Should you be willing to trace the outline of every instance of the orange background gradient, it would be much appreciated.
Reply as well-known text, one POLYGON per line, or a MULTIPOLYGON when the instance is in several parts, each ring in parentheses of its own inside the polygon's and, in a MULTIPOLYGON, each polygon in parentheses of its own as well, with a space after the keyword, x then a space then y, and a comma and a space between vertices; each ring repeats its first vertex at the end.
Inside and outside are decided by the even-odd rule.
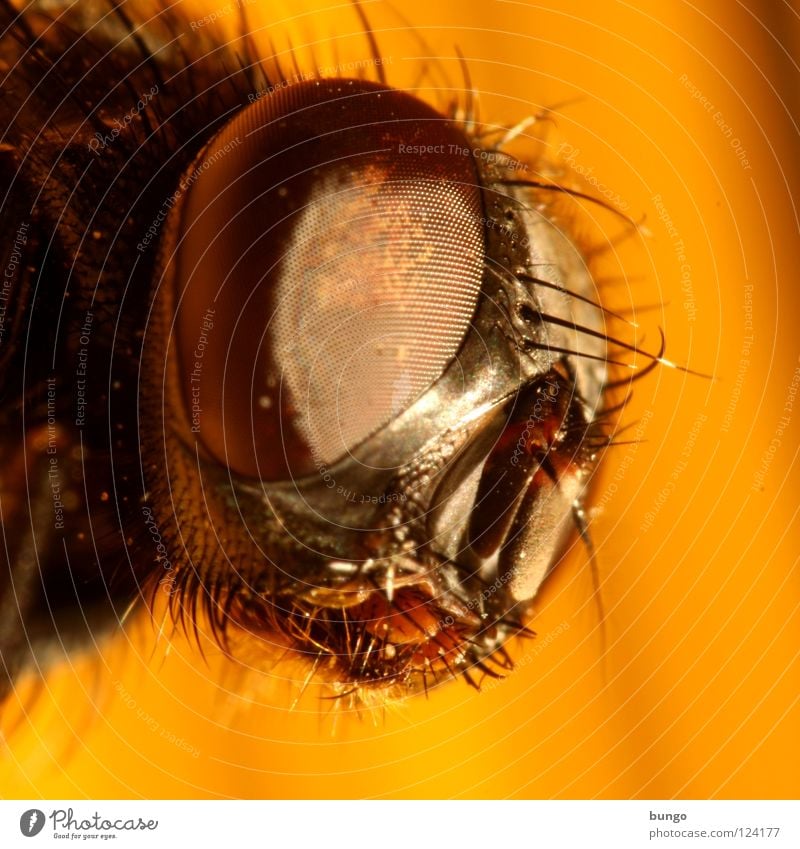
MULTIPOLYGON (((407 25, 382 2, 365 2, 392 84, 412 84, 425 55, 438 56, 456 88, 462 85, 454 48, 463 51, 487 121, 510 126, 546 105, 579 99, 560 108, 546 138, 577 150, 564 173, 613 190, 648 233, 620 244, 602 263, 625 278, 607 290, 608 303, 655 307, 636 316, 647 349, 658 349, 658 326, 664 328, 671 360, 717 376, 713 381, 663 367, 638 385, 624 420, 643 441, 610 450, 597 485, 592 527, 605 612, 605 658, 586 553, 576 544, 537 601, 536 639, 512 647, 521 668, 480 695, 459 682, 381 713, 331 715, 332 707, 312 685, 292 711, 299 671, 282 665, 255 686, 253 676, 221 678, 224 664, 210 645, 207 664, 185 639, 175 638, 168 654, 150 626, 138 622, 85 659, 58 668, 39 689, 26 685, 12 698, 2 719, 7 748, 0 762, 0 791, 4 797, 95 798, 182 797, 793 798, 800 794, 797 754, 800 735, 800 582, 798 532, 800 397, 789 412, 783 409, 800 361, 797 192, 798 186, 798 17, 780 2, 646 2, 446 0, 400 3, 407 25), (752 308, 752 344, 746 346, 746 295, 752 308), (683 264, 690 265, 687 291, 682 289, 683 264), (416 43, 407 23, 429 43, 416 43)), ((265 51, 270 37, 281 51, 292 42, 304 68, 313 64, 303 45, 314 40, 318 64, 333 64, 332 37, 343 61, 368 55, 352 6, 312 0, 291 4, 256 1, 245 7, 265 51)), ((623 231, 623 222, 593 208, 599 226, 609 235, 623 231)), ((200 17, 225 3, 184 3, 188 17, 200 17)), ((212 24, 222 38, 232 33, 233 14, 212 24)))

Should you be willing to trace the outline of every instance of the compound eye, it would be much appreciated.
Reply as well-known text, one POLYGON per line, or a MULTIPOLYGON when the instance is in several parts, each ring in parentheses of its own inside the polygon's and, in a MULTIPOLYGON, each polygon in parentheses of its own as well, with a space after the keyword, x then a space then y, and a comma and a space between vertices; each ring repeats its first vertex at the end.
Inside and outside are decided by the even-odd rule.
POLYGON ((182 182, 171 274, 176 310, 173 348, 192 430, 215 459, 241 474, 274 481, 307 474, 348 454, 356 445, 401 413, 442 374, 464 340, 477 304, 484 262, 482 199, 471 149, 463 134, 443 116, 412 96, 365 81, 303 82, 263 96, 232 119, 207 146, 182 182))

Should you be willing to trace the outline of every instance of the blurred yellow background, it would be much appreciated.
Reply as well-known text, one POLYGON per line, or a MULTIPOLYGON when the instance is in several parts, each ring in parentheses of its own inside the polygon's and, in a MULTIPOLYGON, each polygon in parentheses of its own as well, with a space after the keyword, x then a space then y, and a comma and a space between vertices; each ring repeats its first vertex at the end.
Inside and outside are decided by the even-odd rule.
MULTIPOLYGON (((652 350, 663 327, 670 359, 716 376, 714 382, 663 367, 638 385, 625 417, 643 441, 611 450, 598 483, 592 531, 597 549, 608 649, 604 660, 586 555, 577 545, 537 600, 536 639, 513 647, 521 668, 480 695, 458 682, 377 716, 345 714, 335 724, 313 688, 289 711, 298 685, 278 680, 283 668, 262 688, 243 689, 235 676, 219 685, 219 659, 212 654, 208 664, 184 641, 176 639, 167 658, 149 626, 137 625, 95 655, 49 677, 41 690, 21 689, 2 719, 8 748, 0 762, 0 791, 4 797, 185 797, 796 798, 800 792, 797 758, 800 735, 800 583, 798 533, 800 399, 786 407, 800 362, 798 246, 797 16, 783 3, 762 2, 518 2, 447 0, 403 3, 401 18, 381 2, 365 2, 392 84, 413 85, 425 56, 443 57, 440 66, 461 86, 455 48, 460 47, 480 96, 483 120, 508 126, 549 104, 580 98, 559 110, 550 141, 572 145, 565 173, 613 190, 650 235, 623 244, 606 261, 628 275, 607 295, 612 302, 656 307, 637 316, 652 350)), ((246 8, 261 43, 294 44, 304 68, 312 63, 302 45, 315 41, 316 62, 334 65, 333 37, 341 60, 369 55, 352 7, 309 0, 293 4, 257 1, 246 8)), ((188 17, 198 17, 226 4, 184 2, 188 17)), ((234 15, 213 24, 223 38, 234 15)), ((609 233, 623 228, 607 217, 609 233)))

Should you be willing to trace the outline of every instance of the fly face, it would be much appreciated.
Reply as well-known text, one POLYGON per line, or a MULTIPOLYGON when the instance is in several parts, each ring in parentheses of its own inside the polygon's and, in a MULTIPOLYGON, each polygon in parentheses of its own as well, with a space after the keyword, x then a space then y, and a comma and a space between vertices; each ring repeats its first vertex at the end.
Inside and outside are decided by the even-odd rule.
POLYGON ((204 593, 210 619, 224 640, 243 633, 303 656, 341 692, 404 696, 452 674, 493 675, 510 664, 502 643, 520 631, 530 602, 563 550, 594 464, 606 372, 605 325, 586 263, 555 212, 554 193, 473 132, 409 95, 373 82, 303 81, 256 100, 227 123, 202 149, 166 205, 153 317, 145 337, 141 395, 149 426, 144 441, 148 498, 174 544, 169 576, 161 579, 179 616, 188 591, 204 593))
POLYGON ((268 77, 246 36, 231 49, 193 35, 191 56, 180 50, 188 23, 172 7, 140 31, 120 6, 94 27, 71 6, 63 28, 0 0, 10 72, 3 91, 9 124, 0 155, 9 279, 0 348, 2 497, 9 579, 0 589, 0 650, 5 664, 4 693, 23 666, 36 667, 56 648, 90 645, 97 633, 165 594, 174 625, 212 629, 222 646, 270 664, 288 652, 353 700, 400 698, 462 673, 472 683, 511 665, 503 643, 524 629, 531 602, 581 519, 582 498, 604 438, 607 357, 605 317, 586 263, 570 233, 570 212, 543 161, 517 162, 461 109, 443 113, 381 81, 268 77), (61 43, 64 33, 84 30, 75 44, 61 43))

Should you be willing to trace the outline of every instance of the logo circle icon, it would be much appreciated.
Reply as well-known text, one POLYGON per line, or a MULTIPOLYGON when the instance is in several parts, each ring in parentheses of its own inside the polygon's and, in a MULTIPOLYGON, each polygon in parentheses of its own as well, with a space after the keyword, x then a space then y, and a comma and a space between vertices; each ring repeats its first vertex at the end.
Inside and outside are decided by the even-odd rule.
POLYGON ((20 829, 22 834, 26 836, 31 837, 38 835, 44 827, 45 821, 45 817, 44 812, 36 808, 25 811, 20 818, 20 829))

